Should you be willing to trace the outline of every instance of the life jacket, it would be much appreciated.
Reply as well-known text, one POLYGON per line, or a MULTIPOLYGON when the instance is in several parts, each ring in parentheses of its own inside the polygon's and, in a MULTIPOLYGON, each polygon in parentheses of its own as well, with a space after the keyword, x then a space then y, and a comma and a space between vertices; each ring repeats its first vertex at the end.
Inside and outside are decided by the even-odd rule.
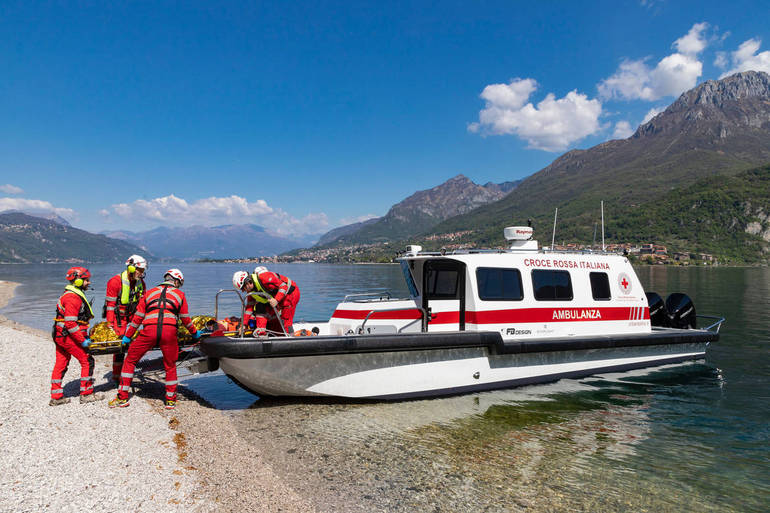
POLYGON ((61 327, 61 337, 67 337, 70 332, 65 326, 65 321, 76 321, 78 324, 87 326, 94 315, 91 305, 82 290, 72 285, 67 285, 64 292, 57 303, 52 331, 52 337, 56 339, 56 327, 61 327), (72 293, 80 297, 82 301, 77 317, 72 319, 65 316, 65 310, 61 300, 68 293, 72 293))
POLYGON ((157 319, 157 336, 159 341, 162 334, 163 324, 176 326, 184 297, 177 294, 177 288, 173 283, 167 282, 163 282, 159 286, 149 290, 145 299, 146 303, 145 314, 143 324, 148 326, 149 322, 157 319))
MULTIPOLYGON (((270 299, 257 294, 259 292, 267 294, 271 297, 275 296, 273 295, 262 286, 257 274, 250 274, 256 290, 254 292, 249 294, 254 300, 260 303, 268 303, 270 299)), ((287 290, 286 295, 287 295, 293 292, 296 287, 290 278, 283 276, 277 273, 273 273, 280 279, 286 282, 287 286, 287 290)))
POLYGON ((262 286, 260 282, 257 274, 254 273, 250 275, 255 286, 255 291, 249 294, 256 302, 265 304, 269 302, 269 299, 264 297, 257 292, 267 294, 271 296, 262 286))
MULTIPOLYGON (((132 291, 127 269, 120 274, 121 284, 121 290, 114 313, 118 324, 122 324, 122 320, 130 320, 144 292, 144 280, 138 277, 135 282, 135 287, 132 291), (122 312, 120 306, 124 306, 122 312)), ((105 300, 102 311, 102 318, 106 318, 107 308, 107 300, 105 300)))

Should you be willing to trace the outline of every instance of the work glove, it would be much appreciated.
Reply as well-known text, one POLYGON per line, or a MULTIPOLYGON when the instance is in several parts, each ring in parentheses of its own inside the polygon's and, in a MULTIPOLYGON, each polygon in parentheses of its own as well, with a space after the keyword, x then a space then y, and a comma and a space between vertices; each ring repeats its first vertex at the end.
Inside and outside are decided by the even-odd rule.
POLYGON ((201 338, 202 334, 202 330, 198 330, 193 334, 192 335, 193 339, 198 340, 201 338))
POLYGON ((124 335, 122 338, 122 345, 126 345, 130 343, 131 341, 131 339, 127 336, 124 335))
POLYGON ((89 338, 85 338, 85 339, 81 344, 83 348, 87 348, 89 347, 91 343, 91 339, 89 338))
POLYGON ((274 298, 270 298, 269 301, 268 301, 271 306, 271 307, 276 308, 278 304, 278 301, 274 298))
POLYGON ((248 327, 253 330, 254 329, 256 328, 256 322, 254 319, 250 319, 248 323, 248 327))

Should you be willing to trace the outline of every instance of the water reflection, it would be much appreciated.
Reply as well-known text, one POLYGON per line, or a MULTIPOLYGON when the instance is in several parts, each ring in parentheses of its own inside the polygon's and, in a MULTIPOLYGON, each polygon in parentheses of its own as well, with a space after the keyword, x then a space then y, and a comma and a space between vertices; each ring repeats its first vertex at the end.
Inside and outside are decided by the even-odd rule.
MULTIPOLYGON (((287 479, 299 480, 305 492, 317 497, 325 494, 309 476, 322 476, 320 483, 338 491, 329 501, 347 497, 349 510, 362 510, 385 501, 388 511, 435 509, 441 511, 466 511, 472 508, 492 511, 585 509, 593 511, 616 511, 621 507, 661 509, 685 506, 672 498, 679 492, 671 483, 664 486, 657 477, 657 463, 647 464, 662 446, 671 451, 671 435, 662 440, 657 425, 668 413, 666 390, 672 383, 684 387, 715 382, 715 370, 700 363, 597 376, 582 380, 563 380, 552 384, 439 399, 386 403, 317 402, 262 399, 242 415, 239 424, 243 436, 268 451, 287 479), (639 483, 639 473, 648 474, 649 484, 639 483), (630 500, 628 489, 639 493, 630 500)), ((713 509, 704 501, 703 510, 713 509)))

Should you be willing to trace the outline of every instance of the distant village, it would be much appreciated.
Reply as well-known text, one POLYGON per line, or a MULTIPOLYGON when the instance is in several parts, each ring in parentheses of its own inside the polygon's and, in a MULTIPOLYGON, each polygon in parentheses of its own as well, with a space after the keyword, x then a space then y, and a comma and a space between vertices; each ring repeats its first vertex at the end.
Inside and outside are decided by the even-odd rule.
MULTIPOLYGON (((385 243, 355 244, 323 248, 309 248, 282 255, 236 259, 218 260, 230 263, 391 263, 406 248, 397 247, 385 243)), ((636 244, 625 243, 621 244, 606 244, 604 251, 625 255, 633 262, 654 265, 717 265, 717 260, 713 255, 705 253, 669 252, 666 246, 652 243, 636 244)), ((448 252, 470 248, 467 243, 457 242, 471 232, 463 231, 453 233, 430 236, 420 239, 426 243, 426 251, 430 251, 428 243, 443 242, 440 246, 431 250, 448 252)), ((570 243, 554 244, 554 250, 580 252, 601 251, 601 246, 570 243)), ((506 249, 506 245, 488 249, 506 249)))

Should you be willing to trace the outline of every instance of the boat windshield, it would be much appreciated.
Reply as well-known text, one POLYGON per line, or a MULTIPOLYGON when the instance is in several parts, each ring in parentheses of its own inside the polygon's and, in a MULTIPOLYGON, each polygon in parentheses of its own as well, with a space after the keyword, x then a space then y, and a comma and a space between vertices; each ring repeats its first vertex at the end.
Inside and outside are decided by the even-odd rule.
POLYGON ((418 295, 418 293, 414 280, 410 271, 408 262, 405 260, 401 260, 400 264, 408 288, 411 296, 415 299, 418 295))

